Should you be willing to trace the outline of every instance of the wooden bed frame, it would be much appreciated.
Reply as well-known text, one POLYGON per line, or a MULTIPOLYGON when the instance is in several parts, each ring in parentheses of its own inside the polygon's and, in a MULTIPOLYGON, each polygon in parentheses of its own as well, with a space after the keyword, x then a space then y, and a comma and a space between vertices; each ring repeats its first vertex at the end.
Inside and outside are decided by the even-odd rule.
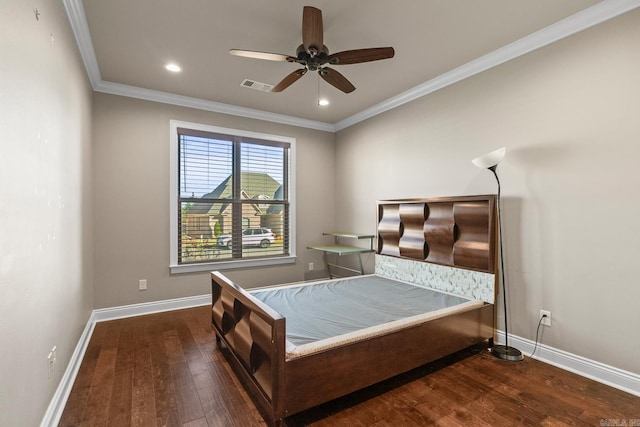
MULTIPOLYGON (((495 315, 494 305, 486 302, 483 306, 391 332, 295 358, 286 358, 286 319, 219 272, 212 272, 212 320, 217 342, 268 424, 283 425, 286 417, 400 374, 486 340, 493 338, 495 315)), ((394 256, 494 274, 495 279, 497 227, 495 209, 495 195, 388 201, 378 203, 378 254, 394 256)))

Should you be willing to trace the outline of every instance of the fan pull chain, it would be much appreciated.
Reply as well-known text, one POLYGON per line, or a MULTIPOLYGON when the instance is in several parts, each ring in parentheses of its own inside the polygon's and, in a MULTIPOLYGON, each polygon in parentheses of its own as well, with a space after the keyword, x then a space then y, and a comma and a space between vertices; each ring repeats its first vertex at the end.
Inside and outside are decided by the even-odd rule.
POLYGON ((321 98, 320 91, 320 75, 318 72, 317 83, 317 105, 321 107, 323 106, 327 106, 329 103, 330 102, 326 99, 321 98))

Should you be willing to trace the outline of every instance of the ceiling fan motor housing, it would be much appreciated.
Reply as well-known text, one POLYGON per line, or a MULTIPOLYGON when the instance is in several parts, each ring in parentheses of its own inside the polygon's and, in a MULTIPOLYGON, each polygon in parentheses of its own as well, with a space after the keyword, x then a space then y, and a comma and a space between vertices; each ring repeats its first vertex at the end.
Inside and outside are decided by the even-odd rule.
POLYGON ((297 62, 301 64, 306 66, 308 70, 312 71, 316 71, 323 65, 327 64, 329 61, 329 51, 325 44, 323 46, 322 51, 318 53, 312 50, 312 52, 307 52, 303 44, 301 44, 296 51, 297 62))

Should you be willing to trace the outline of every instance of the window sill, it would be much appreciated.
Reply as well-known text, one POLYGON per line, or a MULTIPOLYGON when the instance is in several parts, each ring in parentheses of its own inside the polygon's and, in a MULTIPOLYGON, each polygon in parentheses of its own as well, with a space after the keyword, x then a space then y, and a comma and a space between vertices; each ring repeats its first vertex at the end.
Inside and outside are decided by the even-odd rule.
POLYGON ((172 274, 189 273, 222 270, 244 268, 289 264, 293 264, 297 261, 295 255, 283 257, 243 260, 225 261, 206 263, 179 265, 169 265, 171 275, 172 274))

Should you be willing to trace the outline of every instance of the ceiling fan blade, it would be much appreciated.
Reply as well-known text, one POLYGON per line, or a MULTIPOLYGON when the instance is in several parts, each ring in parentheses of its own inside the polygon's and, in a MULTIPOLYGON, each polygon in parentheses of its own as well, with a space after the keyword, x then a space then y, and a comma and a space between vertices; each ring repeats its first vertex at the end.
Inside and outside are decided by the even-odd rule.
POLYGON ((333 65, 342 65, 360 63, 374 61, 391 58, 394 56, 395 52, 392 47, 384 47, 380 48, 372 48, 351 50, 334 53, 328 56, 328 62, 333 65))
POLYGON ((307 68, 302 68, 304 69, 299 69, 293 72, 288 75, 275 86, 272 88, 271 92, 281 92, 295 82, 300 78, 307 72, 307 68))
POLYGON ((312 56, 322 51, 323 47, 323 28, 322 13, 319 9, 309 6, 305 6, 303 10, 302 33, 303 44, 306 51, 313 54, 312 56))
POLYGON ((286 55, 281 54, 264 52, 246 50, 232 49, 228 52, 231 54, 237 56, 259 59, 269 60, 273 61, 292 62, 296 60, 297 58, 286 55))
POLYGON ((338 89, 346 93, 352 93, 356 88, 351 83, 348 79, 338 72, 330 68, 326 67, 319 70, 318 71, 320 75, 324 80, 338 89))

